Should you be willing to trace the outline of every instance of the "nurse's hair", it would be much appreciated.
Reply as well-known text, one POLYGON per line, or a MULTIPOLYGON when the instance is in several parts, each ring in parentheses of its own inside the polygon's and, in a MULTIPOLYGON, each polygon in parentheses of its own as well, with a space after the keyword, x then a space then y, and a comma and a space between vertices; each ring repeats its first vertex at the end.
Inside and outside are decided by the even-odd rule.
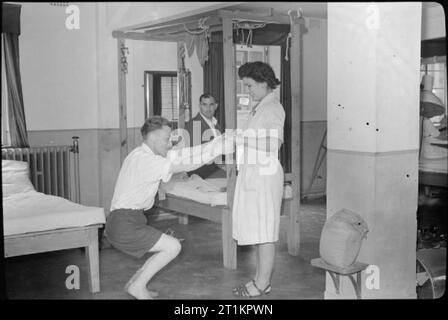
POLYGON ((143 138, 146 138, 147 134, 153 131, 163 128, 163 126, 167 126, 171 128, 171 125, 169 121, 165 118, 161 116, 153 116, 153 117, 146 119, 142 127, 141 128, 141 133, 143 138))
POLYGON ((266 82, 269 88, 274 89, 281 83, 275 76, 275 74, 272 68, 269 64, 259 61, 254 62, 248 62, 242 65, 238 70, 238 75, 240 79, 245 78, 250 78, 259 83, 266 82))

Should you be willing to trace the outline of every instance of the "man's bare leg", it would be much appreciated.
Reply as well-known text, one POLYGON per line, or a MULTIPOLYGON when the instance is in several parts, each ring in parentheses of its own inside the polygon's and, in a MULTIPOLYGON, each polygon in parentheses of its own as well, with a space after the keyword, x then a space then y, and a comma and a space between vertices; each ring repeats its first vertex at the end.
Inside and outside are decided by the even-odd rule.
POLYGON ((163 233, 159 240, 148 252, 155 252, 134 275, 125 287, 126 291, 137 299, 152 299, 152 295, 150 291, 147 290, 147 284, 153 276, 177 256, 181 250, 181 246, 178 240, 163 233))

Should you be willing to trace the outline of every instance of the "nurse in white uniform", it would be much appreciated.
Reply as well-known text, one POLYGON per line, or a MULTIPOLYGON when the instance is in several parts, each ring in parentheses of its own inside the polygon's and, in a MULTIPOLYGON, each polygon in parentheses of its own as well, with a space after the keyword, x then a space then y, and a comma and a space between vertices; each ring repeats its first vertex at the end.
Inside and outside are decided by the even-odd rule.
POLYGON ((237 146, 240 152, 237 153, 239 168, 236 185, 233 208, 233 237, 239 245, 256 245, 256 272, 252 280, 233 288, 234 296, 245 297, 253 297, 268 294, 271 289, 271 278, 273 269, 275 252, 275 243, 279 237, 279 223, 284 181, 284 173, 278 158, 278 151, 283 141, 283 130, 285 118, 285 112, 276 95, 273 91, 280 82, 269 65, 262 62, 249 62, 240 67, 238 71, 239 76, 247 87, 253 101, 257 102, 249 116, 245 130, 237 138, 237 146))

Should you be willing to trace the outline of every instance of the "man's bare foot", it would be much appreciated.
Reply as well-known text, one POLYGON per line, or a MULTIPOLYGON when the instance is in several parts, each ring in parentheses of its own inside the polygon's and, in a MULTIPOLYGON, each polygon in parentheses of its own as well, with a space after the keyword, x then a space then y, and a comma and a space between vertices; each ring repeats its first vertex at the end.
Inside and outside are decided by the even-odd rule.
POLYGON ((137 299, 142 300, 150 300, 158 296, 158 293, 154 291, 147 290, 146 287, 139 286, 134 282, 130 283, 129 283, 125 286, 125 290, 131 295, 137 299))

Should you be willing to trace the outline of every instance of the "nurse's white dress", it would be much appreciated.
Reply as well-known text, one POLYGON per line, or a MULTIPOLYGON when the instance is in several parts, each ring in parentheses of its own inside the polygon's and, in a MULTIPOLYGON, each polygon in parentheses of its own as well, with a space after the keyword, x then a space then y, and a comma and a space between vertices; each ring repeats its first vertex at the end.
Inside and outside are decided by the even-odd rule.
MULTIPOLYGON (((241 161, 241 147, 237 152, 239 167, 234 197, 233 210, 233 238, 241 245, 257 244, 277 241, 279 236, 279 224, 284 182, 284 175, 282 167, 278 159, 278 149, 270 153, 264 152, 246 152, 248 161, 241 161)), ((255 108, 255 113, 249 114, 244 133, 256 133, 259 137, 265 134, 271 135, 275 134, 283 142, 283 129, 285 118, 285 112, 276 95, 272 92, 263 98, 255 108)))

